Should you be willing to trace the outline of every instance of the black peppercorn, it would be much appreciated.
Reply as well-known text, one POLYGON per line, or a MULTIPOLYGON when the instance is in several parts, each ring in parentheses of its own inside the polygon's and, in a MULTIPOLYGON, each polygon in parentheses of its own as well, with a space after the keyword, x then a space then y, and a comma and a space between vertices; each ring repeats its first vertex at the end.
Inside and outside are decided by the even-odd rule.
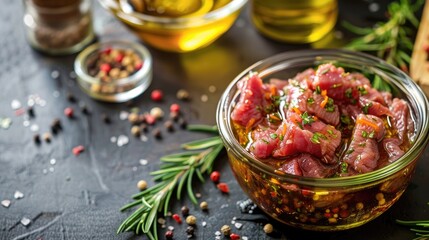
POLYGON ((182 129, 186 129, 187 125, 187 121, 183 118, 180 118, 179 120, 179 124, 182 129))
POLYGON ((82 104, 81 106, 81 110, 83 114, 88 115, 90 114, 90 112, 87 106, 85 105, 87 104, 82 104))
POLYGON ((192 236, 194 235, 194 232, 195 230, 193 226, 188 226, 186 230, 186 233, 192 236))
POLYGON ((181 209, 182 215, 185 216, 189 215, 189 208, 187 206, 183 206, 181 209))
POLYGON ((104 123, 108 124, 112 122, 111 121, 109 117, 108 115, 107 117, 107 115, 103 113, 102 115, 101 113, 101 117, 104 123))
POLYGON ((164 127, 168 130, 166 131, 173 132, 174 130, 173 122, 171 121, 167 121, 164 123, 164 127))
POLYGON ((68 93, 67 96, 67 100, 72 103, 75 103, 77 100, 75 96, 71 93, 68 93))
POLYGON ((161 130, 159 128, 155 128, 152 132, 152 134, 155 138, 160 139, 162 138, 161 130))
POLYGON ((33 107, 29 107, 27 110, 28 116, 32 118, 36 117, 35 116, 35 115, 33 107))
POLYGON ((39 134, 35 134, 33 137, 33 141, 37 144, 40 144, 41 142, 40 135, 39 134))

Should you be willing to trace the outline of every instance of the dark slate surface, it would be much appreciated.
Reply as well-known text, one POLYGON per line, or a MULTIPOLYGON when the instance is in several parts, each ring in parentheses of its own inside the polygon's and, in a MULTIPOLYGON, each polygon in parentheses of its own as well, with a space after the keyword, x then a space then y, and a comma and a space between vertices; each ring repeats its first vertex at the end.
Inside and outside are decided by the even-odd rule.
MULTIPOLYGON (((147 143, 131 137, 128 145, 119 147, 109 141, 112 136, 129 135, 129 123, 119 120, 119 112, 130 109, 126 104, 108 104, 92 100, 79 89, 75 81, 69 77, 74 57, 49 57, 33 51, 25 41, 22 20, 22 2, 13 0, 3 0, 0 12, 0 117, 10 117, 14 123, 8 130, 0 129, 0 200, 9 199, 13 202, 9 208, 0 207, 0 239, 142 239, 130 233, 115 235, 117 228, 126 215, 117 210, 130 200, 129 196, 137 192, 135 185, 138 180, 145 179, 151 184, 149 172, 158 169, 160 156, 178 151, 180 143, 200 138, 207 135, 178 130, 171 134, 164 132, 165 139, 156 142, 149 134, 147 143), (35 106, 36 117, 30 120, 31 124, 38 124, 40 133, 48 131, 53 118, 60 117, 65 130, 55 137, 50 144, 43 143, 38 148, 32 141, 33 133, 29 127, 23 127, 24 116, 16 116, 10 105, 13 100, 18 100, 25 106, 29 96, 36 94, 46 101, 46 106, 35 106), (69 91, 90 108, 91 116, 85 116, 79 110, 79 103, 70 103, 65 99, 69 91), (76 118, 71 120, 64 117, 62 112, 67 105, 76 109, 76 118), (86 151, 78 157, 71 154, 71 148, 81 144, 86 147, 86 151), (110 125, 103 124, 100 113, 106 113, 113 120, 110 125), (25 227, 18 222, 24 217, 32 219, 31 225, 25 227), (49 76, 54 69, 61 73, 60 79, 53 79, 49 76), (16 200, 13 196, 16 190, 24 193, 24 199, 16 200), (139 159, 147 159, 149 163, 145 166, 139 165, 139 159), (48 162, 53 158, 57 159, 54 166, 48 162)), ((215 109, 219 96, 230 80, 246 67, 259 60, 283 51, 312 47, 307 45, 290 45, 274 42, 258 35, 250 23, 246 10, 231 30, 209 47, 192 53, 180 54, 166 53, 150 48, 154 58, 154 80, 148 91, 133 103, 144 112, 157 105, 167 111, 169 105, 175 101, 175 92, 183 87, 190 91, 193 99, 190 103, 182 103, 183 112, 190 123, 214 124, 215 109), (164 89, 166 100, 161 104, 153 103, 147 93, 156 88, 164 89), (213 94, 207 90, 210 85, 217 86, 217 91, 213 94), (199 101, 202 94, 207 94, 208 102, 199 101)), ((414 236, 407 229, 395 224, 393 219, 429 219, 428 207, 429 193, 426 188, 429 181, 428 150, 423 155, 411 184, 401 199, 386 214, 360 228, 334 233, 319 233, 297 230, 275 223, 278 234, 271 238, 263 233, 261 224, 249 221, 239 220, 244 225, 240 231, 233 228, 235 232, 250 239, 268 239, 279 238, 292 240, 303 239, 410 239, 414 236)), ((195 239, 214 239, 214 233, 224 224, 230 224, 233 217, 244 218, 264 218, 264 215, 242 215, 236 206, 236 202, 247 198, 234 180, 225 156, 221 155, 214 169, 221 171, 223 181, 228 182, 232 194, 222 195, 210 181, 195 185, 196 192, 202 193, 201 200, 208 201, 210 210, 205 214, 187 201, 177 201, 173 203, 172 212, 179 212, 182 205, 187 205, 200 222, 207 221, 207 227, 197 226, 195 239)), ((94 11, 96 32, 101 40, 124 39, 137 40, 118 22, 95 2, 94 11)), ((383 15, 382 10, 372 14, 367 13, 369 1, 340 1, 341 7, 340 18, 366 25, 383 15)), ((167 224, 175 227, 175 239, 186 239, 185 224, 179 225, 169 219, 167 224)), ((328 37, 313 47, 328 47, 338 44, 338 40, 328 37)), ((164 236, 165 229, 160 228, 160 235, 164 236)))

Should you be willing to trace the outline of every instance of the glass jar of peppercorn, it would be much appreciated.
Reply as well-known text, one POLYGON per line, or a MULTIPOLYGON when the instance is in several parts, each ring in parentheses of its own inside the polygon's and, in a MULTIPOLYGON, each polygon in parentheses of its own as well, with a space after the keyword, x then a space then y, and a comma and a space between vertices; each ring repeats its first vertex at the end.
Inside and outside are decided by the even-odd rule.
POLYGON ((93 40, 95 36, 92 25, 91 6, 92 0, 24 0, 25 11, 23 20, 26 27, 27 40, 32 47, 43 52, 54 55, 71 54, 79 51, 93 40))

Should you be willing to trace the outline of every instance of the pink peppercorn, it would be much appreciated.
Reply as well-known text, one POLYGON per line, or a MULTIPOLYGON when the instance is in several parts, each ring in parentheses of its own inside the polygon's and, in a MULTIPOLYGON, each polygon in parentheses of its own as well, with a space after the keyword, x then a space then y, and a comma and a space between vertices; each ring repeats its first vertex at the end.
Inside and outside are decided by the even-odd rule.
POLYGON ((163 97, 163 94, 161 90, 153 90, 151 93, 151 98, 152 100, 157 102, 162 101, 163 97))
POLYGON ((76 156, 77 156, 85 150, 84 146, 80 145, 75 147, 72 149, 73 154, 76 156))
POLYGON ((65 108, 64 111, 65 116, 66 116, 70 118, 72 118, 74 113, 74 112, 73 108, 69 107, 65 108))
POLYGON ((217 187, 221 192, 225 193, 229 193, 229 188, 227 184, 225 183, 219 183, 218 185, 217 183, 217 187))
POLYGON ((143 64, 143 62, 137 62, 135 65, 135 69, 138 70, 142 68, 143 64))
POLYGON ((229 236, 231 240, 239 240, 240 238, 241 237, 237 234, 233 233, 231 234, 229 235, 231 236, 229 236))
POLYGON ((124 57, 124 55, 120 54, 119 54, 115 57, 115 61, 119 63, 121 63, 124 57))
POLYGON ((210 174, 210 178, 214 183, 218 183, 220 179, 220 173, 218 171, 214 171, 210 174))
POLYGON ((179 215, 177 214, 173 214, 172 217, 179 225, 180 223, 181 225, 182 221, 179 215))
POLYGON ((156 120, 156 119, 153 115, 147 114, 145 116, 145 122, 150 125, 151 125, 155 124, 156 120))
POLYGON ((173 239, 174 233, 173 235, 173 231, 170 230, 166 232, 165 235, 166 239, 171 240, 169 239, 173 239))
POLYGON ((111 66, 107 63, 104 63, 100 65, 100 71, 107 73, 111 70, 111 66))
POLYGON ((178 113, 180 110, 180 105, 176 103, 175 103, 171 105, 170 108, 170 112, 178 113))
POLYGON ((108 55, 111 53, 112 49, 113 48, 109 47, 105 49, 104 48, 103 53, 104 53, 108 55))

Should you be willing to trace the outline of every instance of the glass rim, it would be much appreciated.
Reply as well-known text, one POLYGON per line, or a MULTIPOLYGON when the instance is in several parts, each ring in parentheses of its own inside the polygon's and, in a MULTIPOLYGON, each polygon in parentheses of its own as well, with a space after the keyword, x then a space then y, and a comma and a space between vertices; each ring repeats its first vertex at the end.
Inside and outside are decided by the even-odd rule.
MULTIPOLYGON (((281 53, 257 62, 249 67, 238 75, 228 86, 220 98, 216 113, 216 119, 220 134, 226 148, 231 151, 236 155, 238 160, 250 165, 278 180, 310 187, 319 187, 334 188, 352 186, 380 181, 404 169, 417 158, 426 146, 429 140, 429 122, 427 115, 429 108, 428 100, 419 86, 409 77, 399 69, 376 57, 363 53, 346 50, 340 50, 320 49, 318 50, 300 50, 281 53), (241 146, 236 139, 233 133, 231 125, 230 115, 232 108, 229 100, 235 99, 239 93, 235 91, 237 82, 250 73, 255 72, 255 68, 269 66, 273 67, 280 62, 284 63, 288 61, 300 59, 304 62, 304 59, 314 60, 307 67, 315 66, 315 62, 325 57, 333 57, 357 61, 372 67, 381 66, 395 74, 387 77, 394 79, 390 83, 403 90, 413 93, 411 98, 417 103, 410 107, 416 117, 416 121, 421 121, 420 126, 416 131, 416 138, 413 144, 407 152, 398 160, 372 172, 344 177, 320 178, 305 177, 284 173, 281 174, 272 167, 265 164, 258 160, 241 146), (402 84, 407 84, 407 88, 401 87, 402 84)), ((287 65, 282 67, 287 69, 287 65)))
POLYGON ((82 51, 76 58, 74 64, 74 69, 77 75, 82 81, 93 84, 100 84, 99 78, 89 75, 87 71, 86 60, 93 54, 97 51, 101 50, 105 48, 110 47, 120 46, 119 48, 135 50, 137 54, 139 54, 142 60, 143 64, 142 68, 133 74, 127 77, 116 80, 111 83, 106 83, 102 85, 112 85, 119 86, 140 81, 146 76, 151 73, 152 63, 152 57, 148 49, 142 45, 132 42, 121 40, 117 40, 113 41, 109 41, 96 43, 89 46, 82 51))
POLYGON ((173 26, 178 26, 192 24, 202 25, 206 23, 206 21, 211 21, 223 18, 240 9, 246 4, 248 0, 233 0, 224 6, 213 11, 209 11, 209 12, 203 15, 188 17, 182 17, 174 18, 153 16, 140 13, 136 12, 128 13, 124 12, 117 2, 112 0, 99 0, 100 4, 105 8, 110 10, 114 12, 116 16, 124 20, 134 24, 139 25, 145 22, 153 22, 157 23, 164 24, 164 27, 173 26), (201 24, 196 24, 201 22, 201 20, 206 20, 201 24))

